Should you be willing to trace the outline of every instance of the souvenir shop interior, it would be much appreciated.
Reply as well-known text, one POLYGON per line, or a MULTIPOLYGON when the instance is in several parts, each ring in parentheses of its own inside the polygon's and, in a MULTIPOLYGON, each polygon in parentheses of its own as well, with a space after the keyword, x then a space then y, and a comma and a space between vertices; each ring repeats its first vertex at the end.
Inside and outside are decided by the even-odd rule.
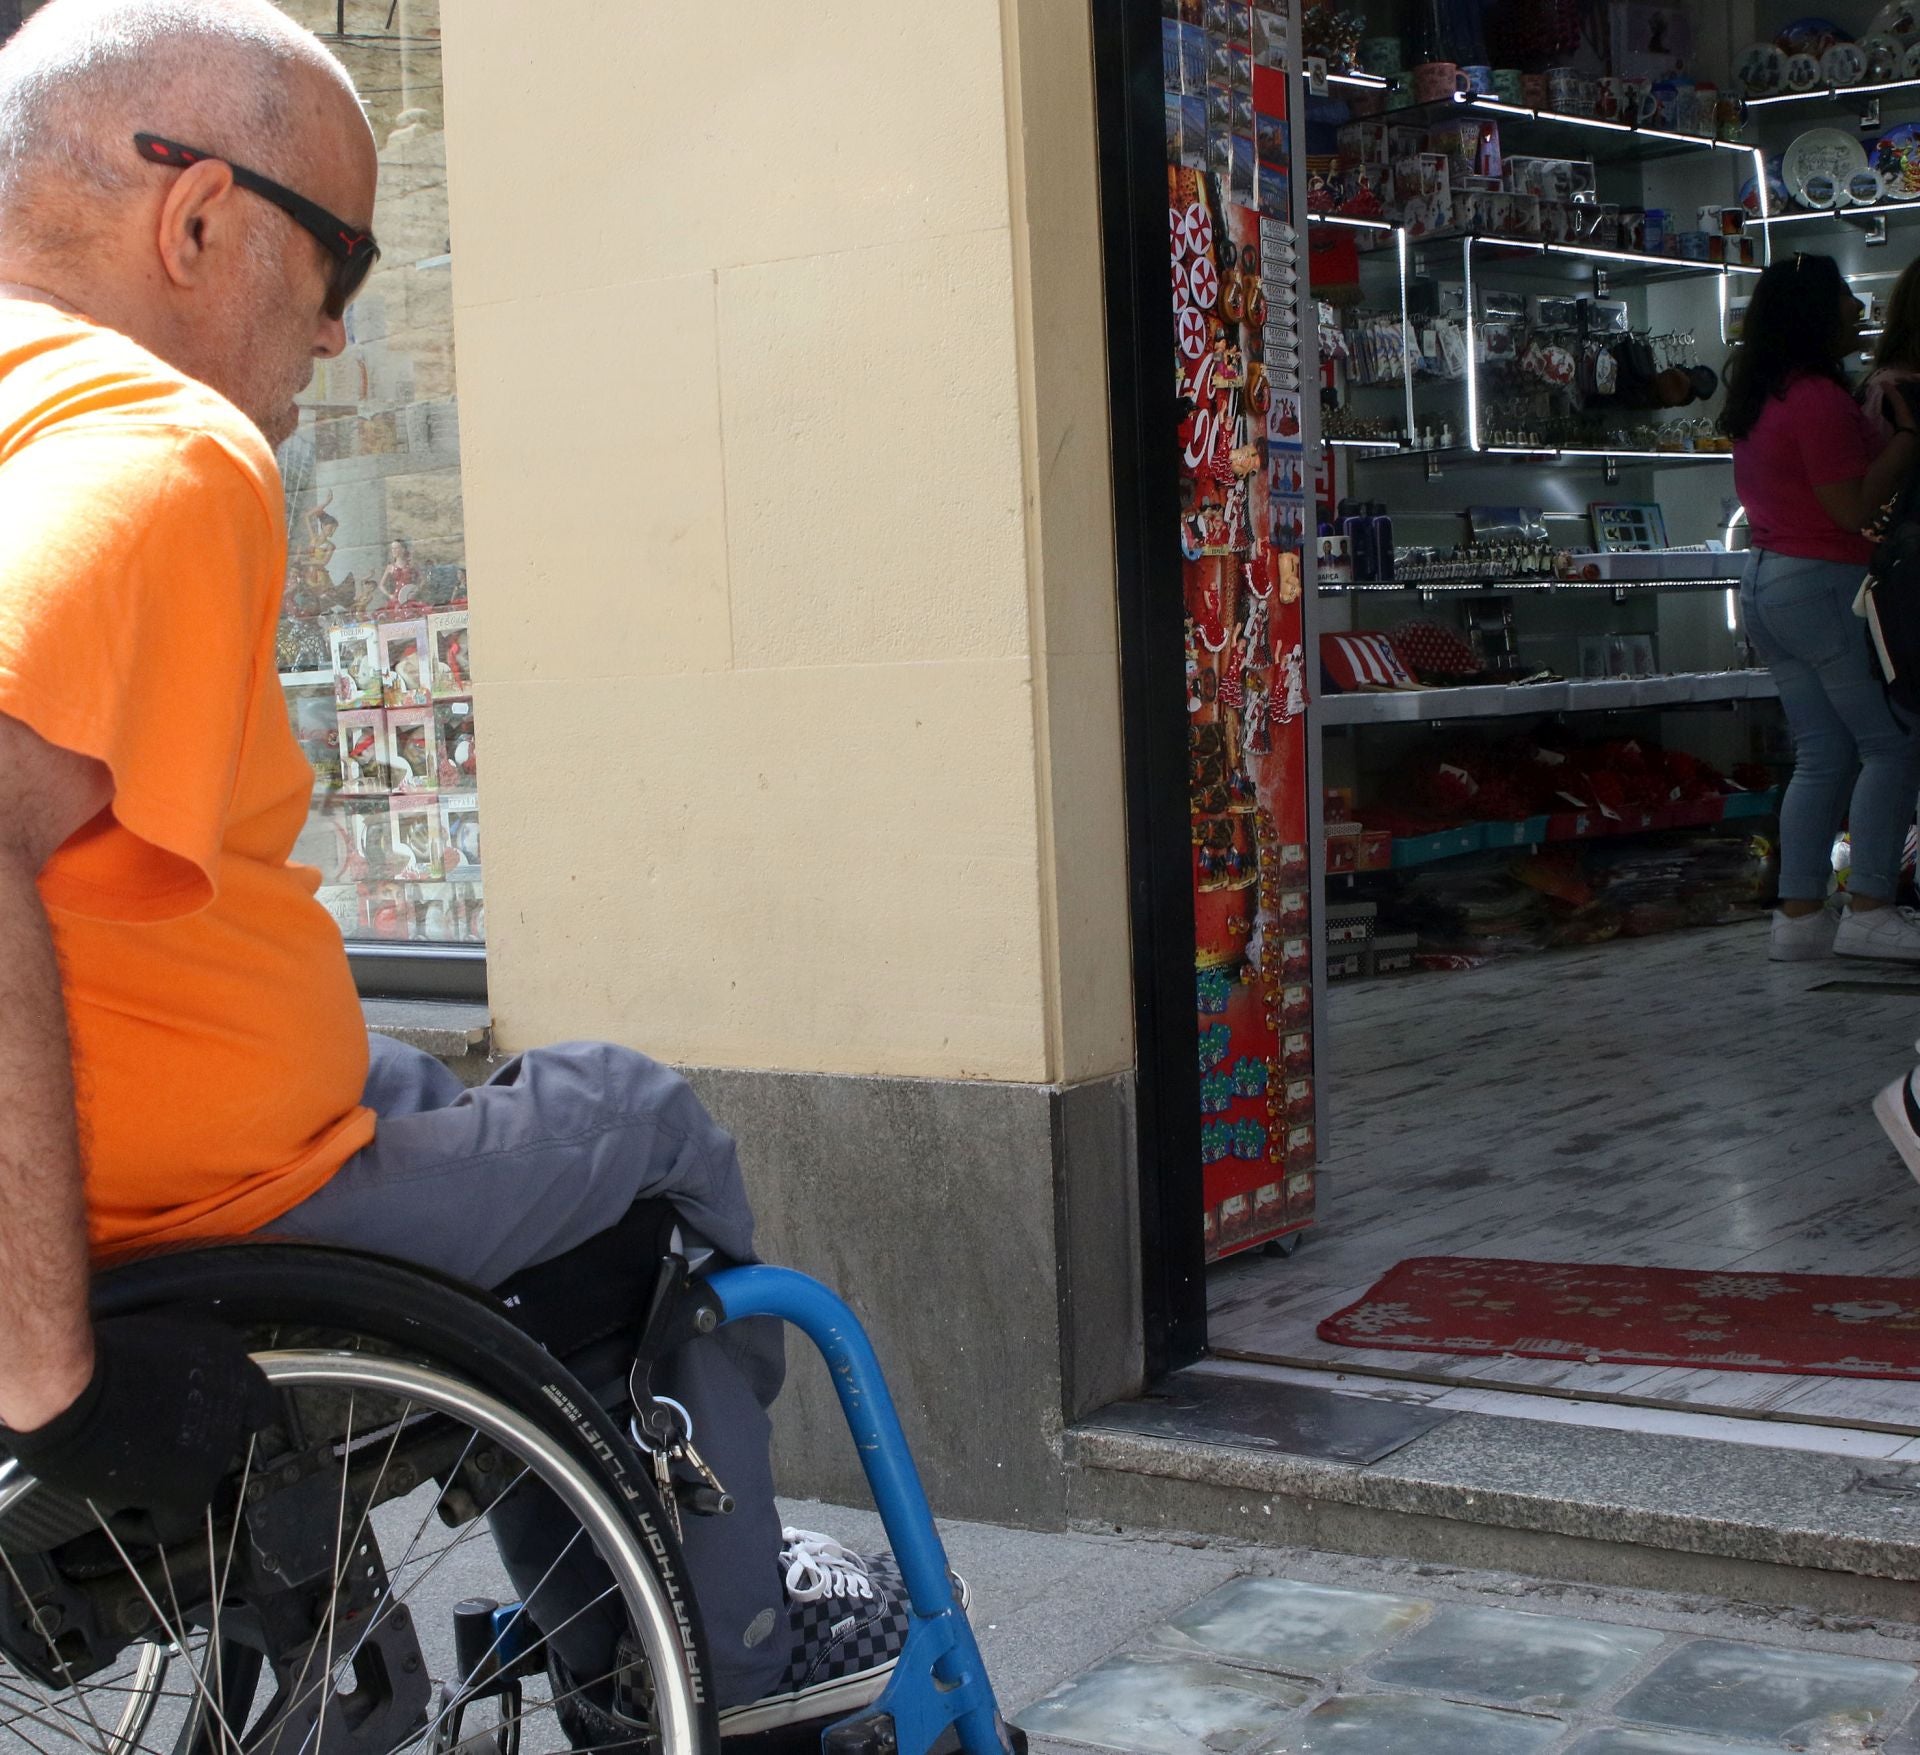
POLYGON ((1210 1367, 1453 1408, 1560 1408, 1563 1418, 1735 1425, 1755 1443, 1848 1428, 1888 1455, 1919 1439, 1920 1193, 1873 1120, 1873 1094, 1912 1063, 1920 968, 1839 960, 1770 964, 1766 938, 1791 745, 1772 678, 1747 645, 1736 592, 1747 538, 1720 415, 1723 371, 1756 273, 1785 252, 1831 253, 1868 309, 1866 345, 1920 237, 1920 6, 1850 0, 1810 18, 1788 3, 1655 5, 1644 0, 1340 0, 1273 11, 1265 0, 1162 0, 1162 32, 1176 369, 1210 1367))

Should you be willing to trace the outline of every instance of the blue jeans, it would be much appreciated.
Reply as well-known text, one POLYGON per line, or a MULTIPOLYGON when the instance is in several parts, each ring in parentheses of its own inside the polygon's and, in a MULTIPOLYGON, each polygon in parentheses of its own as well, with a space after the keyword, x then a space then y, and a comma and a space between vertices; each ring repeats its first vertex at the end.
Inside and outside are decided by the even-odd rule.
POLYGON ((1756 549, 1749 560, 1741 591, 1742 612, 1752 644, 1774 677, 1793 738, 1795 765, 1781 808, 1781 898, 1794 901, 1824 898, 1831 879, 1831 844, 1844 819, 1851 835, 1851 891, 1888 902, 1895 894, 1907 831, 1915 820, 1916 788, 1920 786, 1920 738, 1892 711, 1870 659, 1865 625, 1851 610, 1866 569, 1858 564, 1806 559, 1756 549))

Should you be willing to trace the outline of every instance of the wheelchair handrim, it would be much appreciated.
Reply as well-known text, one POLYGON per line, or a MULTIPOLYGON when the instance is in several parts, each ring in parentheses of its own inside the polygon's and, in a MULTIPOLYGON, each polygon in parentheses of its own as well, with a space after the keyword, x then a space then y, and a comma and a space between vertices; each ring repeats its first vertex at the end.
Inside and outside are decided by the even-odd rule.
MULTIPOLYGON (((687 1673, 687 1653, 695 1649, 692 1631, 660 1600, 666 1593, 633 1588, 632 1581, 654 1578, 654 1562, 639 1534, 614 1511, 610 1499, 588 1489, 582 1465, 541 1428, 488 1395, 479 1394, 443 1373, 406 1361, 358 1352, 275 1350, 256 1353, 254 1358, 275 1388, 386 1392, 464 1421, 498 1441, 516 1447, 525 1460, 539 1463, 542 1483, 555 1493, 615 1567, 622 1595, 654 1677, 661 1747, 669 1752, 700 1749, 700 1730, 687 1673)), ((0 1518, 38 1484, 13 1461, 0 1467, 0 1518)), ((154 1658, 143 1654, 140 1673, 156 1692, 167 1668, 163 1651, 154 1658)), ((137 1695, 128 1705, 123 1730, 143 1705, 137 1695)), ((125 1746, 136 1744, 144 1726, 135 1726, 125 1746)))

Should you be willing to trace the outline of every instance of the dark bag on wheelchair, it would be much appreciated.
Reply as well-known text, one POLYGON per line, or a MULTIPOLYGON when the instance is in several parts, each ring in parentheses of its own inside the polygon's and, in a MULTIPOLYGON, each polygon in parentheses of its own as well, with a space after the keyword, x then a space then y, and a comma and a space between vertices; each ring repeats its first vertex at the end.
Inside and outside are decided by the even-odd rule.
POLYGON ((1884 510, 1880 522, 1868 527, 1868 534, 1877 536, 1877 544, 1860 597, 1874 664, 1892 706, 1908 716, 1920 716, 1920 478, 1918 474, 1884 510))

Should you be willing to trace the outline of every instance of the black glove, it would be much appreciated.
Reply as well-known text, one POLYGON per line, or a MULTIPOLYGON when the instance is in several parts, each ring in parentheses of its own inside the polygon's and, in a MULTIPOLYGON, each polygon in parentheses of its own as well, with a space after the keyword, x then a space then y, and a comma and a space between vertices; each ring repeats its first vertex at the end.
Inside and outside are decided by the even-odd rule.
POLYGON ((94 1500, 102 1511, 144 1510, 195 1517, 208 1505, 219 1482, 245 1451, 248 1435, 273 1419, 274 1394, 235 1330, 202 1318, 156 1315, 103 1320, 95 1328, 96 1365, 92 1379, 74 1403, 54 1420, 25 1434, 0 1426, 0 1445, 46 1485, 94 1500))

